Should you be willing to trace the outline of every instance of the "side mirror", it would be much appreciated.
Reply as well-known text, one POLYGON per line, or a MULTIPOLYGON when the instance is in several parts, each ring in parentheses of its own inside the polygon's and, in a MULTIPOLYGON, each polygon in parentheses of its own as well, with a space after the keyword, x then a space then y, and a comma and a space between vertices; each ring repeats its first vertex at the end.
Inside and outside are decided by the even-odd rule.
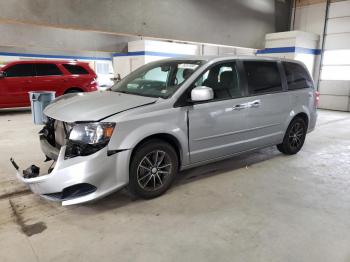
POLYGON ((214 98, 214 94, 212 88, 204 86, 199 86, 192 89, 191 94, 191 99, 193 102, 200 101, 204 101, 211 100, 214 98))
POLYGON ((3 71, 0 71, 0 79, 5 77, 6 75, 7 74, 3 71))

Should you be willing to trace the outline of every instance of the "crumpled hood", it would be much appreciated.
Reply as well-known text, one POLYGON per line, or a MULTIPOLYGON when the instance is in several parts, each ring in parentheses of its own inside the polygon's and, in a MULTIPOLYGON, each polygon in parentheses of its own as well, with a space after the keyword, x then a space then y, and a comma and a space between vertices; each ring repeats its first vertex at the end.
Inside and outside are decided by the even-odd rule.
POLYGON ((155 102, 158 98, 153 98, 134 95, 106 91, 106 92, 77 93, 64 95, 56 99, 45 108, 44 114, 51 118, 66 122, 87 121, 97 121, 114 114, 130 109, 155 102))

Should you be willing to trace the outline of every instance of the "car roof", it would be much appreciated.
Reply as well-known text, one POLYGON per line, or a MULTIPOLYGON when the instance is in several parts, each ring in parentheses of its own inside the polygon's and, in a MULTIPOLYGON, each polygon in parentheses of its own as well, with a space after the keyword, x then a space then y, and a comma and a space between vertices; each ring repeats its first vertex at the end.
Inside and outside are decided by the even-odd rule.
POLYGON ((52 63, 63 64, 61 63, 70 64, 87 64, 87 62, 83 62, 74 60, 68 60, 60 59, 62 60, 44 59, 31 59, 27 60, 18 60, 12 61, 6 64, 12 64, 37 63, 52 63))
POLYGON ((175 61, 182 60, 186 61, 187 59, 188 61, 195 60, 200 60, 210 62, 218 62, 222 61, 238 59, 245 60, 269 61, 282 61, 303 64, 303 63, 297 60, 275 57, 260 56, 246 55, 221 55, 219 56, 186 56, 180 57, 182 56, 167 59, 165 60, 171 61, 175 61))

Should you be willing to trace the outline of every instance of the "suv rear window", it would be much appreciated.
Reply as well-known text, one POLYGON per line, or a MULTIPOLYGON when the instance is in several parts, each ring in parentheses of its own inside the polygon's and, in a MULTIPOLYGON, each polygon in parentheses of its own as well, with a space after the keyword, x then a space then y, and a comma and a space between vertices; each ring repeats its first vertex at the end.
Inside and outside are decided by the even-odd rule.
POLYGON ((72 74, 82 75, 85 74, 89 74, 89 72, 84 68, 82 66, 69 64, 63 64, 63 67, 67 70, 72 74))
POLYGON ((59 75, 62 75, 62 73, 56 65, 55 64, 37 63, 39 64, 35 64, 36 71, 36 75, 39 76, 59 75))
POLYGON ((244 66, 250 94, 258 94, 278 92, 283 90, 282 87, 281 79, 277 64, 276 62, 260 61, 244 61, 244 66))
POLYGON ((23 77, 34 76, 34 65, 32 64, 17 64, 12 66, 11 66, 5 70, 5 73, 7 77, 23 77))
POLYGON ((288 62, 283 62, 283 66, 285 71, 288 87, 289 90, 293 90, 306 88, 313 87, 313 83, 305 69, 300 65, 296 63, 288 62))

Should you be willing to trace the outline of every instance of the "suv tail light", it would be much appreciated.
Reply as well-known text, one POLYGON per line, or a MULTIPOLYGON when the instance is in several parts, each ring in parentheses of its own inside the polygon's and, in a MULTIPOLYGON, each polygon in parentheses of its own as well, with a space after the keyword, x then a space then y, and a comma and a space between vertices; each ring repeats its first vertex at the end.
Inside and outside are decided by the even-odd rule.
POLYGON ((91 84, 96 84, 97 82, 97 77, 93 78, 93 80, 91 82, 91 84))
POLYGON ((320 98, 320 93, 321 92, 317 91, 315 93, 315 106, 318 107, 319 106, 320 98))

